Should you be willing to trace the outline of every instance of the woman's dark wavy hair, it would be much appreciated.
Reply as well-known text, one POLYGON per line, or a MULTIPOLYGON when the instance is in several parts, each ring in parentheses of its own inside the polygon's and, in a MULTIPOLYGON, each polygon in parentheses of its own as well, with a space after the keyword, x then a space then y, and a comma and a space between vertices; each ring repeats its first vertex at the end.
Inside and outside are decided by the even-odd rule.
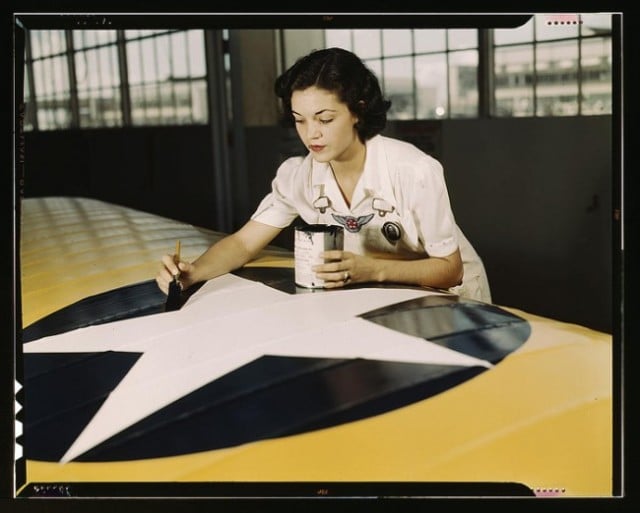
POLYGON ((392 103, 384 98, 377 78, 356 55, 349 51, 339 48, 328 48, 314 51, 296 61, 297 62, 275 80, 275 93, 282 101, 283 112, 282 120, 285 126, 293 126, 294 120, 292 113, 291 100, 292 93, 313 86, 326 90, 336 95, 340 101, 346 104, 352 113, 356 115, 359 120, 355 127, 362 143, 380 133, 386 125, 387 113, 392 103))

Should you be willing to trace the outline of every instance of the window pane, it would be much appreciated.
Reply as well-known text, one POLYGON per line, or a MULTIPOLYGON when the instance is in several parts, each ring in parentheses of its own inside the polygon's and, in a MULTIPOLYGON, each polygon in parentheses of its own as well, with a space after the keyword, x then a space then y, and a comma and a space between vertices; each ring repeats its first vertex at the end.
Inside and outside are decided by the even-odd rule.
POLYGON ((396 30, 388 29, 382 31, 383 43, 383 55, 386 56, 411 55, 412 51, 411 30, 402 29, 396 30))
POLYGON ((98 72, 97 74, 98 67, 97 50, 89 50, 82 52, 85 58, 86 80, 86 87, 92 89, 96 89, 99 87, 98 72))
POLYGON ((177 31, 136 31, 135 36, 146 35, 144 40, 127 42, 127 53, 129 80, 131 91, 132 124, 137 125, 160 124, 182 124, 207 122, 208 116, 206 85, 206 64, 204 50, 204 34, 203 30, 177 31), (197 77, 198 86, 194 87, 192 80, 197 77), (155 35, 148 37, 150 32, 155 35), (198 112, 191 112, 195 108, 198 112))
POLYGON ((31 33, 31 39, 32 57, 34 59, 63 53, 66 49, 64 30, 33 30, 31 33))
POLYGON ((38 58, 42 56, 42 45, 41 41, 42 35, 42 31, 34 30, 30 32, 30 40, 31 54, 34 59, 38 58))
POLYGON ((412 59, 408 57, 393 58, 384 60, 384 84, 385 96, 393 102, 388 113, 389 119, 414 119, 414 113, 413 74, 412 63, 412 59))
POLYGON ((37 97, 44 96, 47 92, 45 84, 49 85, 44 80, 45 75, 45 71, 44 67, 45 65, 45 61, 37 61, 33 63, 34 77, 35 78, 34 83, 35 93, 37 97))
POLYGON ((612 78, 611 71, 612 61, 611 38, 596 38, 594 39, 586 39, 582 41, 582 114, 587 115, 612 114, 612 78))
POLYGON ((477 29, 447 29, 448 39, 448 46, 450 50, 477 48, 478 44, 477 29))
POLYGON ((477 80, 478 72, 478 53, 475 49, 470 51, 451 52, 449 60, 450 117, 478 117, 478 84, 477 80))
POLYGON ((145 123, 146 119, 146 99, 144 86, 140 85, 132 85, 130 89, 131 111, 131 116, 133 125, 141 125, 145 123))
POLYGON ((357 29, 353 31, 354 39, 354 52, 362 59, 364 59, 381 56, 381 51, 380 30, 357 29))
POLYGON ((206 123, 208 119, 208 114, 207 109, 208 109, 206 85, 207 85, 205 80, 196 80, 191 83, 191 113, 194 122, 199 122, 206 123))
POLYGON ((178 78, 178 77, 183 78, 189 76, 188 69, 188 52, 186 34, 185 32, 179 32, 171 35, 171 54, 172 76, 178 78))
POLYGON ((142 81, 142 48, 140 42, 127 42, 126 45, 128 78, 130 85, 140 84, 142 81))
POLYGON ((132 112, 132 123, 135 125, 161 124, 161 118, 160 113, 161 103, 157 84, 147 84, 132 88, 131 92, 132 112))
POLYGON ((569 115, 576 115, 578 111, 578 44, 576 40, 566 42, 541 44, 537 48, 537 115, 542 116, 569 115))
POLYGON ((582 23, 581 27, 582 35, 586 36, 610 33, 612 29, 612 15, 606 14, 581 14, 582 23))
POLYGON ((116 41, 116 30, 100 30, 96 32, 96 38, 98 44, 107 44, 112 43, 116 41))
POLYGON ((446 51, 446 31, 443 29, 414 29, 415 53, 422 53, 440 51, 446 51))
POLYGON ((528 45, 499 48, 495 49, 495 116, 532 116, 534 112, 533 63, 533 45, 528 45))
MULTIPOLYGON (((75 58, 76 77, 78 96, 79 118, 80 127, 122 126, 122 117, 119 86, 120 78, 117 57, 117 47, 114 43, 107 46, 76 51, 75 58)), ((87 33, 79 37, 81 45, 91 40, 91 31, 83 31, 87 33)))
POLYGON ((146 39, 141 41, 141 54, 142 76, 142 81, 146 83, 155 82, 158 80, 157 68, 156 67, 156 62, 155 39, 146 39))
POLYGON ((95 45, 95 38, 94 36, 95 32, 91 30, 73 30, 73 45, 74 49, 79 50, 95 45))
POLYGON ((108 86, 114 86, 120 84, 120 79, 118 71, 117 55, 115 46, 114 46, 79 52, 75 54, 76 78, 78 90, 108 86))
POLYGON ((532 16, 531 19, 521 26, 516 28, 502 29, 494 29, 494 44, 499 45, 519 43, 525 43, 533 41, 533 35, 534 19, 532 16))
POLYGON ((68 96, 65 96, 52 94, 39 97, 38 102, 38 109, 37 114, 39 129, 46 130, 60 128, 69 128, 71 119, 69 100, 68 96))
POLYGON ((64 57, 57 57, 33 62, 34 73, 36 77, 35 86, 36 97, 44 96, 59 95, 69 95, 68 76, 68 68, 64 57))
POLYGON ((74 30, 72 32, 74 44, 74 49, 79 50, 77 49, 90 48, 99 45, 113 43, 117 40, 117 34, 115 30, 74 30))
POLYGON ((165 36, 160 36, 150 41, 155 41, 155 57, 156 61, 155 65, 156 71, 156 80, 159 82, 164 82, 168 80, 171 75, 170 64, 169 38, 166 34, 165 36))
POLYGON ((163 82, 159 84, 159 95, 161 99, 160 106, 160 114, 163 123, 175 123, 176 121, 175 99, 173 82, 163 82))
POLYGON ((448 112, 447 95, 447 65, 444 53, 435 55, 423 56, 416 57, 416 85, 417 119, 433 119, 446 117, 448 112))
POLYGON ((96 90, 78 91, 80 126, 83 127, 119 126, 122 125, 122 116, 120 104, 120 93, 118 88, 103 88, 96 90))
POLYGON ((111 87, 117 85, 120 81, 118 76, 116 48, 115 46, 109 46, 98 49, 98 70, 100 78, 100 85, 103 87, 111 87))
POLYGON ((331 29, 325 31, 325 46, 328 48, 332 47, 336 47, 343 48, 347 50, 351 50, 351 29, 331 29))
POLYGON ((191 77, 202 77, 206 76, 206 64, 204 50, 204 32, 201 30, 191 30, 187 32, 189 48, 189 66, 191 77))
MULTIPOLYGON (((204 34, 203 30, 180 31, 164 30, 125 31, 126 36, 142 38, 136 41, 126 41, 127 67, 131 100, 133 125, 206 122, 208 118, 204 34)), ((114 30, 72 30, 71 34, 74 44, 75 83, 77 94, 80 127, 99 126, 119 126, 123 122, 119 57, 117 43, 118 32, 114 30)), ((65 31, 46 31, 30 31, 30 47, 35 47, 36 59, 32 59, 34 97, 29 99, 31 117, 37 116, 40 129, 67 128, 72 121, 70 79, 65 50, 65 31)))
POLYGON ((69 91, 69 80, 67 63, 66 58, 62 56, 63 57, 55 57, 51 59, 52 72, 48 79, 52 81, 53 87, 53 91, 57 94, 64 93, 68 95, 69 91))

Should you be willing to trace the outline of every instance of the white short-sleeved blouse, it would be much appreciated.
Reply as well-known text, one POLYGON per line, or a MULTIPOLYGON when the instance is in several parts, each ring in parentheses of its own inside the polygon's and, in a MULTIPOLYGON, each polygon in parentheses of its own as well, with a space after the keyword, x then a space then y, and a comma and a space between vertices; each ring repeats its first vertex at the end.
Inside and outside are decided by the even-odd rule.
POLYGON ((441 257, 449 255, 459 247, 464 265, 463 284, 453 289, 459 295, 487 302, 491 301, 488 282, 482 261, 457 225, 451 208, 442 166, 438 161, 411 144, 400 140, 378 135, 367 141, 364 170, 355 188, 350 205, 345 202, 329 164, 315 161, 311 155, 290 158, 281 164, 272 183, 272 190, 261 202, 251 218, 268 225, 283 228, 287 226, 299 215, 308 224, 342 225, 345 229, 344 250, 366 255, 416 259, 431 256, 441 257))

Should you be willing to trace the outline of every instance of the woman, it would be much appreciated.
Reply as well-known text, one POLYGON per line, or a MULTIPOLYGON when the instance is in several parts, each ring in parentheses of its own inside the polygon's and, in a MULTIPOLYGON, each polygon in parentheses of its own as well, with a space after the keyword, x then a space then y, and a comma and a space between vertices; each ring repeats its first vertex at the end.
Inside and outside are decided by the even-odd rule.
POLYGON ((356 55, 339 47, 315 51, 300 59, 276 80, 275 89, 282 102, 286 121, 294 123, 301 141, 310 152, 304 157, 291 157, 280 165, 272 184, 272 189, 245 225, 213 245, 192 263, 180 262, 176 266, 171 255, 164 255, 161 269, 156 278, 159 287, 167 294, 169 282, 178 274, 182 289, 239 268, 252 259, 299 215, 308 224, 339 224, 345 227, 344 250, 327 251, 324 256, 327 263, 314 267, 317 278, 324 281, 326 288, 341 287, 349 283, 390 282, 453 290, 462 296, 489 302, 491 298, 484 268, 479 257, 457 226, 451 209, 441 164, 411 144, 379 135, 385 126, 390 102, 383 98, 377 78, 356 55))

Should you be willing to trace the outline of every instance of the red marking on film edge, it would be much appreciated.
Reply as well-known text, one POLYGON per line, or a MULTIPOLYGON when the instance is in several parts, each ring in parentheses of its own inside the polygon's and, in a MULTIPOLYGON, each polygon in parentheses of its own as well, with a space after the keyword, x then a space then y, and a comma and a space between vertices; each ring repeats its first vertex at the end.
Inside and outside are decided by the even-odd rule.
POLYGON ((583 22, 579 14, 553 14, 551 15, 544 15, 546 25, 571 25, 582 24, 583 22))
POLYGON ((538 497, 556 497, 564 495, 566 490, 563 488, 536 488, 533 493, 538 497))

